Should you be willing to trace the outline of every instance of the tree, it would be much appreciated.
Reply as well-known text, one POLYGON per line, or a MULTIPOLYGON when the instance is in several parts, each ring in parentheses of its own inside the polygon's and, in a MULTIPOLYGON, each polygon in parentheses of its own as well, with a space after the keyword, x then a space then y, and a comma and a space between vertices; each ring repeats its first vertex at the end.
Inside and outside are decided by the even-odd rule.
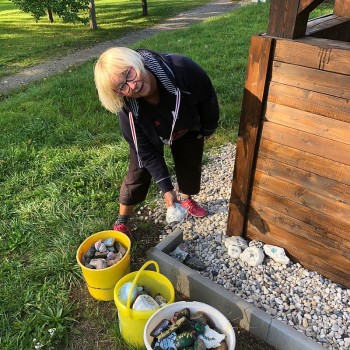
POLYGON ((147 0, 142 0, 142 4, 143 16, 147 16, 148 14, 148 9, 147 0))
POLYGON ((64 22, 78 22, 87 23, 90 19, 79 16, 79 11, 88 11, 90 0, 11 0, 14 4, 18 6, 22 11, 30 13, 35 19, 37 23, 41 17, 47 15, 50 23, 54 22, 53 14, 55 14, 62 18, 64 22))
POLYGON ((97 29, 97 24, 95 8, 94 0, 91 0, 89 3, 89 15, 90 25, 90 29, 97 29))

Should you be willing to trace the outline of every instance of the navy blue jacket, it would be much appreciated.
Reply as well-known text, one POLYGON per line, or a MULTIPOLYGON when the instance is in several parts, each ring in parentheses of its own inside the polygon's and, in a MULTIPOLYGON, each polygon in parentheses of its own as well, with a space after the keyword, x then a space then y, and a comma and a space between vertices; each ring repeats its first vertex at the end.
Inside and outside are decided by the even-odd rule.
MULTIPOLYGON (((209 136, 213 134, 218 126, 219 110, 216 93, 209 78, 203 69, 189 58, 176 54, 163 54, 143 49, 138 51, 143 58, 145 66, 156 77, 158 84, 162 84, 163 96, 169 106, 168 122, 170 126, 175 115, 175 121, 183 127, 191 131, 196 131, 204 136, 209 136)), ((158 134, 144 102, 134 98, 124 97, 124 107, 119 114, 121 129, 124 136, 131 148, 136 154, 139 160, 139 166, 146 168, 163 193, 174 189, 164 157, 164 144, 158 134)))

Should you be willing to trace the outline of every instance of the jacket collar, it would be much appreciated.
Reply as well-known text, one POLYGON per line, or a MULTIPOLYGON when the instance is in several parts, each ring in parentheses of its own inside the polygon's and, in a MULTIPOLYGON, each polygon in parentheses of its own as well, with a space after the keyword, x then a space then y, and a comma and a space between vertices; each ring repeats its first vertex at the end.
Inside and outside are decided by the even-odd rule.
MULTIPOLYGON (((136 51, 142 56, 144 63, 145 67, 151 71, 159 80, 166 90, 174 96, 178 96, 179 91, 176 85, 175 76, 173 72, 169 66, 164 60, 161 55, 153 51, 142 49, 136 51)), ((124 97, 124 101, 126 105, 133 115, 137 118, 139 114, 139 103, 136 98, 124 97)))

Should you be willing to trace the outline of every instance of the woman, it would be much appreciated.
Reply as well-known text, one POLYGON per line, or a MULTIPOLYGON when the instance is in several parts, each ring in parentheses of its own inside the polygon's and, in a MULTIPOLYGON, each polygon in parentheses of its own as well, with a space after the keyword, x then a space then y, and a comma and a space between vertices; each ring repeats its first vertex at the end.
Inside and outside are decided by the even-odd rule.
POLYGON ((209 78, 202 68, 189 58, 175 54, 164 54, 145 49, 133 50, 123 47, 114 47, 104 52, 95 64, 94 75, 100 101, 105 108, 113 113, 119 113, 121 130, 130 147, 130 160, 128 172, 123 181, 120 192, 120 208, 118 218, 112 228, 130 235, 128 220, 133 213, 134 207, 145 199, 152 179, 156 182, 164 196, 165 204, 167 208, 178 202, 194 217, 204 217, 209 213, 191 198, 200 191, 201 167, 204 139, 212 135, 218 126, 219 110, 216 93, 209 78), (173 156, 179 196, 175 192, 164 157, 164 145, 169 145, 173 156))

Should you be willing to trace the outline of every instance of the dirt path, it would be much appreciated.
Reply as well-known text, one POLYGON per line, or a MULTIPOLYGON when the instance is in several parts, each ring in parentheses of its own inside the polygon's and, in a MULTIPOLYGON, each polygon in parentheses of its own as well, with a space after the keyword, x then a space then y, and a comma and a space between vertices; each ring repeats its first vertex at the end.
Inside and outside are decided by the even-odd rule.
POLYGON ((22 72, 0 79, 0 95, 7 92, 30 83, 61 72, 73 66, 79 65, 87 61, 98 57, 103 51, 112 46, 128 46, 139 40, 149 37, 159 32, 168 31, 186 28, 193 24, 208 18, 221 15, 225 13, 241 6, 240 3, 233 3, 232 0, 215 0, 203 6, 178 14, 175 18, 168 19, 161 23, 152 27, 133 32, 125 36, 115 40, 100 43, 92 47, 77 51, 67 56, 48 61, 44 63, 24 69, 22 72))

